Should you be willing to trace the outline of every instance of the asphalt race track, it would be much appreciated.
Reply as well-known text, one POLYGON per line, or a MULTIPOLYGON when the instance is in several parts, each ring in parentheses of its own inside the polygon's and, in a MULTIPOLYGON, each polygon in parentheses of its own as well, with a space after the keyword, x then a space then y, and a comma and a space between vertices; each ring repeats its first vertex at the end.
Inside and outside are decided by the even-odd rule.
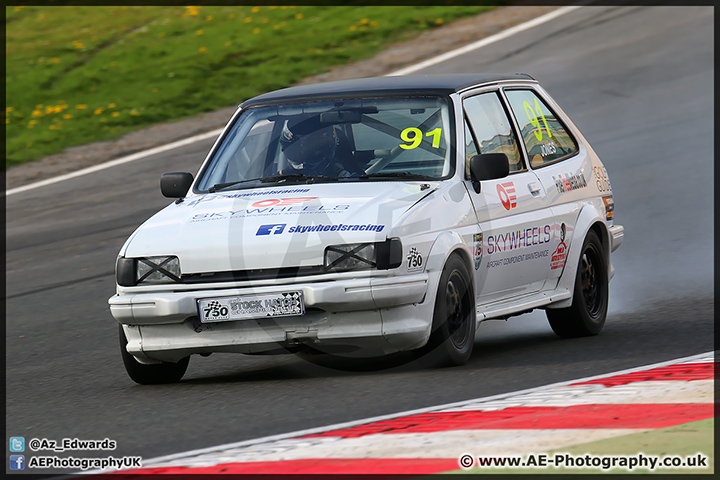
MULTIPOLYGON (((584 7, 542 25, 422 72, 526 72, 534 76, 565 109, 605 163, 613 186, 617 223, 625 226, 625 243, 612 255, 617 274, 611 283, 610 315, 601 336, 561 341, 549 328, 542 312, 480 325, 471 362, 461 368, 426 370, 410 365, 369 372, 344 371, 315 365, 295 356, 249 356, 233 354, 193 357, 182 383, 165 386, 138 386, 126 376, 119 353, 116 325, 106 301, 114 293, 113 262, 123 242, 138 225, 170 201, 159 194, 159 175, 171 171, 197 171, 212 142, 207 141, 7 198, 7 435, 31 438, 115 439, 119 445, 112 455, 140 455, 147 458, 226 443, 517 390, 706 352, 713 349, 713 7, 584 7)), ((77 452, 75 456, 107 456, 111 452, 77 452)), ((458 444, 458 455, 468 449, 458 444)))

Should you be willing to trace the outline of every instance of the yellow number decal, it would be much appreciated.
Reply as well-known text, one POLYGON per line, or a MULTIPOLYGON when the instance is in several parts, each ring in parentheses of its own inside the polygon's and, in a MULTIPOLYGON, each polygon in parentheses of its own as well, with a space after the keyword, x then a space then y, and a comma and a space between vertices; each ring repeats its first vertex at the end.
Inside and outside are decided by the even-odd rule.
POLYGON ((437 128, 426 133, 425 136, 432 136, 433 138, 432 147, 435 148, 439 148, 441 136, 441 128, 437 127, 439 128, 437 128))
POLYGON ((549 137, 552 138, 546 119, 543 113, 537 98, 535 98, 535 111, 528 101, 523 102, 524 109, 527 116, 530 121, 535 128, 534 133, 538 141, 541 141, 543 137, 540 122, 537 117, 538 114, 541 117, 549 137))
POLYGON ((400 147, 407 150, 417 148, 422 141, 423 136, 421 130, 415 127, 408 127, 401 132, 401 137, 403 141, 411 143, 410 145, 400 144, 400 147))
MULTIPOLYGON (((419 128, 413 127, 408 127, 401 132, 401 136, 402 140, 409 143, 409 145, 401 144, 399 146, 404 149, 408 150, 413 149, 418 147, 422 141, 423 137, 423 133, 419 128)), ((439 127, 426 133, 425 136, 432 136, 432 148, 439 148, 442 131, 439 127)))
POLYGON ((538 141, 541 141, 543 137, 539 121, 531 105, 526 101, 524 101, 523 104, 525 112, 528 118, 532 124, 535 128, 534 133, 538 141))
POLYGON ((542 119, 549 137, 549 138, 553 138, 550 131, 545 117, 543 113, 542 112, 538 99, 536 97, 535 102, 535 104, 536 112, 540 115, 542 119))

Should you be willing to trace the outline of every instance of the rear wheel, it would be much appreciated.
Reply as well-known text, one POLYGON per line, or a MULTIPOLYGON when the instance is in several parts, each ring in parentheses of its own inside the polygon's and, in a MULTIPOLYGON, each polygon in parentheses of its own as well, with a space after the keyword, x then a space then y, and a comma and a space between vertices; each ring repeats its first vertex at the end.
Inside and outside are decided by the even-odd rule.
POLYGON ((462 365, 468 361, 472 352, 475 331, 474 298, 471 280, 466 265, 458 255, 452 255, 448 260, 441 275, 435 304, 431 337, 426 346, 416 351, 416 355, 421 358, 422 362, 432 366, 445 366, 462 365))
POLYGON ((174 383, 179 381, 187 370, 189 362, 189 356, 184 358, 177 363, 164 362, 160 364, 145 365, 138 362, 131 354, 127 352, 126 346, 128 342, 123 330, 122 325, 119 325, 119 337, 121 353, 124 365, 128 374, 132 380, 139 384, 147 385, 154 384, 174 383))
POLYGON ((608 279, 607 264, 598 235, 592 229, 584 240, 575 281, 573 300, 570 307, 559 309, 547 309, 546 313, 550 326, 557 335, 564 338, 569 338, 596 335, 601 331, 606 320, 608 301, 608 279))

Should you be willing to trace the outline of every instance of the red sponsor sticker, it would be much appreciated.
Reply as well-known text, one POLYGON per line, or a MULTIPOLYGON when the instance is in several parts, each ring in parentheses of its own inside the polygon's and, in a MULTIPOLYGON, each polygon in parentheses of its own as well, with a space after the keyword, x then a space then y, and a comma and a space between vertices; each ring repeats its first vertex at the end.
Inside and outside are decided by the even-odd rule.
POLYGON ((517 199, 515 187, 513 182, 505 182, 507 183, 497 184, 497 192, 500 199, 502 203, 506 210, 516 207, 517 203, 516 201, 517 199))
POLYGON ((567 254, 567 246, 564 242, 560 242, 558 246, 551 256, 551 269, 561 268, 564 266, 567 254))

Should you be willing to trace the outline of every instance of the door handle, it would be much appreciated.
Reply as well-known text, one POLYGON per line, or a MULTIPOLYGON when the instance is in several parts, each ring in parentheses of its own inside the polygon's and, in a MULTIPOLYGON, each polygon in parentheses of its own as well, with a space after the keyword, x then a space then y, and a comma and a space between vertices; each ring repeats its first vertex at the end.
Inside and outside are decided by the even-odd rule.
POLYGON ((532 195, 537 195, 540 193, 541 189, 541 187, 535 182, 531 182, 533 183, 529 183, 528 186, 529 190, 532 195))

